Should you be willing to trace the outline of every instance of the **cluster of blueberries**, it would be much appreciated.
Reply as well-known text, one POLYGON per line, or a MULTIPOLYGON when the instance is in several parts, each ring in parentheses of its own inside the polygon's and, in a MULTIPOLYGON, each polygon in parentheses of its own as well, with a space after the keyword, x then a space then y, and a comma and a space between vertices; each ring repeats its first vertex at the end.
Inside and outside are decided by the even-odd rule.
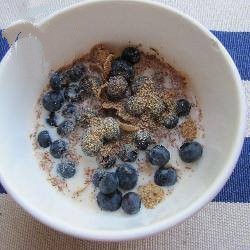
MULTIPOLYGON (((91 94, 91 86, 101 84, 100 79, 94 75, 90 75, 83 64, 76 64, 65 72, 53 72, 50 79, 50 86, 52 90, 48 91, 44 96, 42 102, 44 108, 50 112, 46 121, 51 127, 57 127, 57 132, 59 136, 64 137, 71 133, 77 124, 76 107, 74 103, 80 101, 83 95, 91 94), (58 125, 58 121, 57 112, 62 108, 61 114, 66 119, 58 125), (78 84, 79 80, 82 84, 78 84)), ((97 195, 97 202, 100 208, 107 211, 116 211, 121 207, 128 214, 135 214, 139 212, 141 205, 141 199, 137 193, 130 191, 137 185, 138 179, 138 171, 128 162, 135 162, 138 153, 136 150, 125 148, 119 156, 124 163, 117 166, 116 172, 106 171, 103 169, 97 169, 92 178, 93 183, 95 187, 99 188, 99 192, 97 195), (123 195, 120 190, 129 191, 123 195)), ((138 150, 146 150, 147 159, 153 165, 158 166, 154 176, 154 182, 160 186, 171 186, 175 184, 177 180, 176 169, 166 166, 170 159, 170 152, 162 145, 156 145, 148 149, 148 147, 152 142, 151 137, 148 132, 139 131, 135 137, 134 143, 138 150)), ((131 47, 124 49, 120 58, 114 60, 111 66, 110 77, 121 76, 129 82, 134 76, 133 64, 137 63, 140 59, 140 53, 138 49, 131 47)), ((41 147, 46 148, 50 147, 50 154, 55 158, 62 159, 68 148, 68 144, 64 139, 59 139, 52 142, 51 138, 47 130, 43 130, 38 135, 38 142, 41 147)), ((200 143, 193 141, 183 143, 179 150, 179 155, 182 161, 189 163, 196 161, 201 157, 203 149, 200 143)), ((185 99, 177 100, 176 107, 176 115, 171 119, 166 120, 165 127, 169 129, 176 127, 178 122, 179 117, 188 115, 192 105, 185 99)), ((57 166, 57 171, 60 176, 65 179, 73 177, 76 172, 75 162, 68 160, 62 160, 57 166)), ((109 95, 115 94, 111 99, 117 98, 117 93, 110 91, 109 95)), ((109 164, 109 168, 115 164, 109 164)))
MULTIPOLYGON (((130 191, 123 196, 121 192, 118 188, 125 191, 128 191, 132 189, 136 186, 138 179, 138 172, 129 162, 134 162, 138 156, 134 152, 133 155, 126 158, 125 163, 118 165, 115 172, 109 172, 102 169, 97 169, 93 175, 92 181, 95 187, 99 187, 99 192, 97 195, 97 202, 100 208, 107 211, 114 211, 122 207, 125 213, 130 214, 135 214, 139 212, 141 205, 141 200, 138 194, 130 191)), ((155 172, 154 179, 155 184, 162 186, 171 186, 175 184, 177 180, 177 174, 174 168, 166 166, 170 159, 170 152, 162 145, 157 145, 146 151, 148 161, 153 165, 158 166, 158 168, 155 172)), ((180 147, 179 154, 182 160, 189 163, 198 160, 202 154, 202 146, 197 142, 186 142, 180 147)), ((147 150, 145 139, 141 141, 137 141, 137 147, 142 150, 147 150)), ((130 150, 129 154, 131 154, 130 150)))
MULTIPOLYGON (((62 116, 68 117, 68 114, 73 114, 75 106, 71 102, 74 102, 81 92, 77 90, 75 82, 79 81, 83 76, 87 69, 81 64, 74 66, 65 73, 59 72, 52 72, 50 80, 50 86, 52 90, 48 91, 43 97, 42 101, 43 107, 50 113, 46 119, 47 124, 52 127, 56 127, 58 135, 63 137, 67 135, 72 132, 75 126, 75 120, 71 119, 66 119, 59 124, 58 121, 58 115, 56 112, 60 110, 63 106, 66 101, 70 102, 65 106, 62 111, 62 116)), ((37 138, 38 142, 41 147, 46 148, 50 147, 50 153, 54 158, 58 159, 62 158, 67 151, 69 147, 68 143, 62 139, 58 139, 52 142, 49 132, 46 130, 44 130, 39 133, 37 138)), ((75 164, 73 161, 68 160, 64 160, 57 165, 57 172, 64 178, 70 178, 74 176, 76 171, 75 164)))
MULTIPOLYGON (((70 134, 74 129, 80 119, 76 104, 75 103, 83 99, 84 97, 92 94, 92 88, 101 85, 101 79, 97 76, 88 72, 86 67, 82 63, 78 63, 66 71, 56 71, 51 74, 50 81, 50 89, 43 97, 42 102, 43 106, 49 113, 48 117, 46 120, 47 124, 53 127, 57 127, 57 132, 59 136, 64 137, 70 134), (58 116, 56 112, 62 109, 61 115, 66 119, 58 125, 58 116)), ((121 76, 129 82, 134 76, 133 64, 137 63, 140 59, 140 53, 138 49, 132 47, 128 47, 123 50, 121 57, 112 61, 111 70, 109 75, 110 77, 121 76)), ((47 130, 43 130, 38 135, 37 139, 40 146, 44 148, 50 147, 50 153, 54 158, 61 159, 68 149, 68 144, 64 139, 59 139, 52 142, 49 132, 47 130)), ((57 165, 57 172, 64 178, 69 178, 73 177, 76 171, 74 162, 67 160, 65 160, 57 165)), ((116 99, 116 96, 109 96, 112 99, 116 99)), ((112 95, 112 91, 108 94, 112 95)))

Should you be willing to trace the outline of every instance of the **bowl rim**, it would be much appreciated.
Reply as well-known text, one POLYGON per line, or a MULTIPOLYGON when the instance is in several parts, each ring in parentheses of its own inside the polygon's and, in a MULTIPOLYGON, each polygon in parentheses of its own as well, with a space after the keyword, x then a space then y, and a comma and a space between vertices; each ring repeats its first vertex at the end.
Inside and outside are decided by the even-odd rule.
MULTIPOLYGON (((234 140, 235 145, 232 149, 232 153, 224 164, 225 166, 222 172, 214 181, 202 196, 201 196, 193 202, 184 210, 167 219, 163 219, 162 221, 134 229, 121 230, 117 231, 85 229, 76 228, 61 221, 53 219, 45 213, 40 211, 39 208, 34 206, 19 196, 15 189, 9 184, 7 180, 0 176, 1 182, 7 191, 7 192, 15 201, 35 218, 39 221, 56 230, 78 238, 99 241, 121 241, 144 238, 149 236, 171 228, 179 224, 196 213, 204 206, 215 197, 222 188, 230 176, 236 164, 241 151, 245 136, 246 122, 246 103, 244 91, 239 73, 230 55, 220 42, 212 33, 196 20, 176 9, 165 4, 160 3, 147 0, 120 0, 120 2, 126 2, 136 3, 162 9, 179 16, 201 31, 209 38, 210 38, 220 45, 220 52, 224 58, 228 68, 230 68, 236 86, 239 105, 239 121, 238 130, 234 140)), ((53 19, 80 7, 92 5, 117 3, 117 0, 86 0, 86 1, 69 6, 50 15, 41 21, 33 24, 36 27, 41 28, 53 19)), ((2 61, 3 62, 7 56, 5 55, 2 61)))

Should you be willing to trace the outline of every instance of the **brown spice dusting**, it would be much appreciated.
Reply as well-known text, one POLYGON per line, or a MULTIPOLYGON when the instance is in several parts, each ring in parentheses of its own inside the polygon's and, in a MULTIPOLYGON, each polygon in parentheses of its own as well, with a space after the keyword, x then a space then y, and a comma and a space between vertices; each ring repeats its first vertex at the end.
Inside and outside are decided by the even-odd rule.
POLYGON ((69 143, 71 146, 75 147, 78 143, 81 137, 81 135, 79 129, 76 128, 75 130, 70 133, 68 137, 69 143))
POLYGON ((135 70, 136 75, 142 75, 147 69, 151 69, 155 71, 159 71, 164 72, 165 70, 165 65, 163 61, 156 56, 158 55, 146 54, 142 52, 141 53, 141 57, 139 63, 136 64, 134 68, 135 70))
POLYGON ((138 165, 139 172, 145 173, 149 176, 151 176, 153 173, 153 169, 150 163, 146 161, 142 162, 139 162, 137 163, 138 165))
POLYGON ((89 183, 84 186, 85 187, 80 188, 74 192, 73 191, 72 198, 75 199, 76 199, 80 197, 81 193, 82 193, 86 190, 89 185, 89 183))
POLYGON ((180 128, 180 132, 183 138, 185 138, 187 140, 192 140, 196 138, 197 134, 197 127, 194 121, 190 119, 187 120, 182 123, 181 122, 180 128))
POLYGON ((60 191, 65 191, 63 190, 68 189, 67 182, 58 178, 59 177, 51 177, 53 178, 49 178, 48 181, 50 181, 52 185, 53 186, 57 188, 59 192, 60 191))
POLYGON ((85 184, 87 184, 91 183, 92 179, 92 176, 95 170, 96 169, 90 168, 85 168, 84 171, 85 180, 85 184))
POLYGON ((161 71, 157 71, 153 74, 152 79, 156 84, 163 84, 164 82, 164 75, 161 71))
POLYGON ((53 165, 50 154, 47 152, 46 151, 43 155, 41 160, 40 161, 40 165, 43 170, 47 172, 50 172, 51 171, 53 166, 51 165, 53 165))
POLYGON ((106 60, 103 65, 103 74, 105 79, 107 78, 111 69, 111 64, 114 56, 111 54, 106 58, 106 60))
POLYGON ((164 190, 160 187, 153 183, 148 183, 147 185, 141 186, 139 187, 138 191, 143 203, 146 208, 150 208, 151 209, 153 208, 162 201, 165 195, 165 194, 164 190))
POLYGON ((111 54, 107 47, 103 44, 99 44, 95 45, 92 49, 91 48, 90 55, 93 61, 101 64, 102 66, 106 61, 107 59, 110 55, 111 54))
POLYGON ((75 152, 76 151, 75 148, 72 147, 70 150, 68 150, 64 157, 65 159, 75 162, 77 166, 80 162, 81 158, 82 157, 75 152))

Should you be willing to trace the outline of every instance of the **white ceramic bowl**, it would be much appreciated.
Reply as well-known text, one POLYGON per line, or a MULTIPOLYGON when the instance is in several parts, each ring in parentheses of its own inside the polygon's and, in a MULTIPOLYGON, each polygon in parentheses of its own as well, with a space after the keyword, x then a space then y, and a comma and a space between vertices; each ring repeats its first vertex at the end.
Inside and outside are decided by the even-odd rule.
POLYGON ((93 1, 82 3, 63 10, 51 16, 42 22, 34 25, 20 21, 7 29, 6 36, 11 40, 20 32, 19 39, 3 59, 0 66, 0 112, 2 119, 0 126, 1 180, 10 195, 31 214, 40 221, 62 232, 82 238, 97 240, 110 240, 115 241, 133 239, 147 236, 167 229, 183 221, 192 215, 213 198, 220 190, 230 175, 237 161, 243 141, 245 122, 245 103, 239 74, 232 60, 227 52, 217 39, 207 30, 193 19, 178 11, 164 5, 145 1, 93 1), (191 177, 185 179, 177 186, 172 195, 155 209, 146 211, 134 216, 126 216, 121 213, 111 213, 79 207, 52 188, 43 175, 34 156, 29 136, 33 128, 33 109, 42 88, 48 80, 47 74, 50 70, 69 62, 78 54, 89 50, 91 46, 99 42, 107 42, 125 46, 129 41, 136 44, 141 43, 146 47, 156 47, 165 58, 178 69, 188 74, 193 88, 200 101, 203 111, 206 136, 205 141, 205 153, 191 177), (40 38, 25 37, 30 33, 40 38))

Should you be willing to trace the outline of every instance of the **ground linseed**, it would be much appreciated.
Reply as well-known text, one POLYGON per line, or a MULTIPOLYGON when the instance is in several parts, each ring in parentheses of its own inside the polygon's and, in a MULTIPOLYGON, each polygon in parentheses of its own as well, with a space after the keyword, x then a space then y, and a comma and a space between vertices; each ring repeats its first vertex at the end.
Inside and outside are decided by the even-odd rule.
POLYGON ((187 120, 182 123, 181 122, 180 128, 180 132, 183 138, 185 138, 187 140, 192 140, 196 138, 197 134, 197 128, 196 124, 193 120, 189 119, 187 120))
POLYGON ((151 209, 155 207, 156 205, 162 201, 165 195, 165 193, 163 189, 159 186, 154 183, 148 183, 147 185, 141 186, 139 187, 138 191, 141 198, 142 202, 146 208, 150 208, 151 209))

